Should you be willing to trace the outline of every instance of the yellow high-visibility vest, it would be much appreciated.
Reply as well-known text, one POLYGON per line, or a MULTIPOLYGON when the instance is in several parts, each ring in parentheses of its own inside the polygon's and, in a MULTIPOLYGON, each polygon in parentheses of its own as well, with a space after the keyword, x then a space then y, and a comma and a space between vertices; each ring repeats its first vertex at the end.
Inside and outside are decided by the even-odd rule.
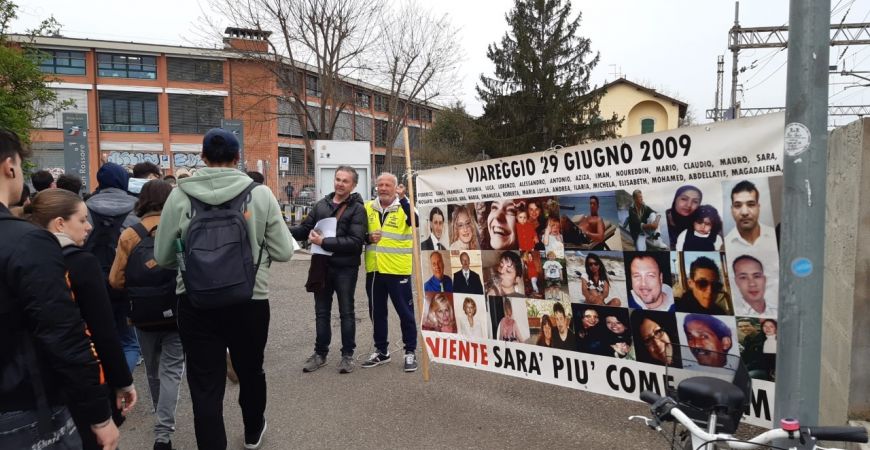
POLYGON ((386 209, 386 219, 381 226, 381 211, 375 208, 375 203, 379 199, 375 199, 365 203, 368 225, 368 233, 381 230, 381 238, 378 243, 371 243, 366 246, 365 257, 366 271, 386 274, 407 275, 412 274, 413 230, 406 222, 407 217, 400 204, 395 204, 386 209))

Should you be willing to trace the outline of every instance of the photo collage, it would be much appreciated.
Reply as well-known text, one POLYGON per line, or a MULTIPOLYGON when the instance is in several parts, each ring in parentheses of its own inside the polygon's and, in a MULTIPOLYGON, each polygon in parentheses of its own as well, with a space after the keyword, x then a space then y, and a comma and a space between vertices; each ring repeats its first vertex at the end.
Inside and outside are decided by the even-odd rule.
POLYGON ((457 334, 470 338, 510 341, 661 365, 727 367, 740 356, 754 378, 775 381, 776 328, 779 265, 778 232, 782 178, 778 177, 702 181, 695 184, 663 184, 632 191, 623 190, 553 196, 501 199, 476 203, 437 205, 419 210, 425 302, 421 318, 422 330, 457 334))

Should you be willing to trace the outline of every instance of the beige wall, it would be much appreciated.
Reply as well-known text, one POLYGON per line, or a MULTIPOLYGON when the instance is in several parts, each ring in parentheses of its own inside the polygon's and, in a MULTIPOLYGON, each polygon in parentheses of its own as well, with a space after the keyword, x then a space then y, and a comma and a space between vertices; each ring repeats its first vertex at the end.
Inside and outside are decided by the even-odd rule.
POLYGON ((640 134, 641 130, 641 120, 648 118, 655 119, 655 132, 677 128, 679 121, 679 107, 675 104, 665 101, 627 84, 617 84, 608 88, 606 94, 600 99, 599 110, 602 117, 609 117, 615 112, 619 118, 625 118, 617 133, 622 137, 640 134))
POLYGON ((820 424, 843 425, 849 419, 870 420, 870 317, 870 254, 867 250, 870 243, 870 138, 870 119, 863 119, 837 129, 831 133, 828 144, 827 173, 825 257, 820 399, 820 424))

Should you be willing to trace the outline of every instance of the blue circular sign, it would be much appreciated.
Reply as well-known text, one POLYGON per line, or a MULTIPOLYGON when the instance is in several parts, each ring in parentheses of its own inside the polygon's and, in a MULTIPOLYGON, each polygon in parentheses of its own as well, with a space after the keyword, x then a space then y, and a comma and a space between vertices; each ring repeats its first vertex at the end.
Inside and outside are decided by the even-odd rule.
POLYGON ((801 257, 793 260, 791 264, 791 270, 794 275, 798 277, 803 278, 809 276, 813 271, 813 265, 811 261, 807 258, 801 257))

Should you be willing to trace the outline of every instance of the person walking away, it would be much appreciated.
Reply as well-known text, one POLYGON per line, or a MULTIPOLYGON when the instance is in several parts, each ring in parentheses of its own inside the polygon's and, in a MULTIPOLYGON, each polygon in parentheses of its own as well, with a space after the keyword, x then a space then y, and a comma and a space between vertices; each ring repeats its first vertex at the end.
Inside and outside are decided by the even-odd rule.
POLYGON ((199 449, 226 449, 227 439, 223 416, 223 398, 226 382, 225 349, 229 348, 240 386, 239 403, 242 411, 245 449, 260 448, 267 426, 265 415, 267 389, 263 363, 269 325, 268 274, 271 261, 290 261, 294 247, 290 234, 282 218, 278 202, 268 187, 254 183, 245 173, 236 169, 239 158, 239 142, 231 132, 215 128, 204 135, 201 158, 207 167, 198 169, 193 176, 179 180, 164 206, 155 239, 154 257, 160 267, 178 268, 176 293, 180 296, 178 306, 178 329, 186 356, 188 386, 191 392, 196 440, 199 449))
POLYGON ((72 449, 81 447, 81 441, 69 411, 76 411, 85 423, 84 429, 93 432, 98 443, 108 450, 117 448, 119 432, 111 418, 108 393, 101 381, 99 362, 91 347, 80 312, 70 295, 66 280, 66 269, 58 240, 44 229, 10 214, 8 206, 19 201, 24 184, 23 159, 29 152, 23 148, 17 135, 7 130, 0 129, 0 237, 0 270, 5 276, 0 279, 0 449, 32 448, 53 449, 72 449))
MULTIPOLYGON (((52 233, 60 243, 67 272, 67 280, 75 302, 78 306, 104 373, 110 398, 116 399, 111 404, 114 422, 118 427, 125 421, 124 417, 137 401, 137 395, 130 370, 127 366, 115 325, 108 293, 95 256, 81 249, 91 226, 87 220, 87 209, 80 197, 62 189, 47 189, 35 195, 31 208, 31 221, 52 233)), ((80 432, 84 449, 93 450, 103 449, 92 432, 87 432, 87 420, 79 413, 73 410, 73 418, 80 432)))
POLYGON ((175 429, 175 417, 181 379, 184 369, 184 354, 176 322, 177 314, 176 271, 156 266, 154 258, 154 235, 159 225, 161 212, 173 188, 170 183, 156 179, 146 183, 141 189, 135 211, 141 221, 126 229, 121 235, 109 277, 109 283, 115 289, 124 290, 131 303, 130 319, 135 327, 143 355, 153 409, 156 415, 154 430, 154 450, 172 450, 171 436, 175 429))
POLYGON ((362 197, 353 191, 358 182, 358 175, 355 169, 349 166, 340 166, 335 170, 334 191, 316 203, 311 212, 301 224, 290 229, 294 239, 301 240, 307 239, 332 255, 313 254, 307 288, 315 296, 316 335, 314 352, 305 362, 302 372, 312 372, 325 365, 331 339, 331 329, 330 325, 333 291, 337 298, 340 316, 342 341, 341 358, 338 367, 339 373, 349 373, 354 370, 355 326, 354 296, 367 224, 366 213, 362 197), (317 228, 318 221, 331 217, 337 218, 335 236, 326 237, 317 228))
POLYGON ((365 252, 366 272, 366 290, 368 298, 370 317, 374 326, 374 342, 376 351, 362 364, 362 368, 372 368, 390 362, 391 358, 388 348, 387 298, 389 297, 400 319, 404 349, 404 372, 414 372, 418 367, 415 354, 417 339, 417 331, 414 314, 411 280, 413 251, 410 204, 404 193, 404 186, 399 185, 395 175, 384 172, 376 180, 377 197, 365 204, 368 224, 368 238, 365 252))
POLYGON ((121 232, 140 220, 132 213, 137 199, 128 193, 129 175, 125 169, 117 164, 109 162, 100 167, 97 174, 98 188, 86 202, 89 214, 88 219, 93 227, 83 248, 97 257, 112 303, 116 326, 127 361, 128 366, 132 369, 138 364, 141 353, 135 330, 128 324, 129 303, 124 297, 123 292, 111 288, 108 283, 108 276, 115 257, 116 248, 121 232))

